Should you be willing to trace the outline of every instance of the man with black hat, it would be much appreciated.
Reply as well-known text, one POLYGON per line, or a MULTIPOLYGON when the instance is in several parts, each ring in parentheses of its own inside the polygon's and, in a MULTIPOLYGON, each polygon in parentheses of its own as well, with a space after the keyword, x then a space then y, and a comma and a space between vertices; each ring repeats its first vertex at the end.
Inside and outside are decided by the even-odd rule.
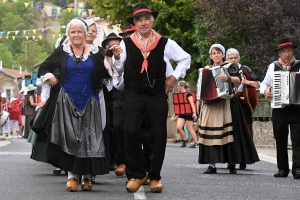
POLYGON ((115 64, 116 68, 124 69, 124 81, 125 87, 123 91, 123 103, 125 126, 125 143, 126 165, 126 173, 128 180, 126 186, 127 192, 136 192, 142 184, 146 182, 149 175, 151 192, 161 192, 163 187, 160 181, 161 177, 160 174, 165 154, 167 131, 166 123, 168 112, 167 95, 165 94, 173 90, 178 78, 185 76, 187 70, 190 66, 190 55, 183 50, 176 42, 160 35, 152 29, 154 19, 158 16, 158 12, 150 10, 143 2, 134 7, 132 17, 127 20, 127 22, 136 26, 136 31, 128 38, 124 38, 120 45, 111 48, 116 59, 115 64), (148 174, 145 170, 144 154, 142 148, 141 128, 144 111, 148 120, 148 132, 152 139, 151 152, 151 167, 148 174), (177 62, 178 64, 174 72, 170 76, 166 77, 167 63, 171 59, 177 62))
POLYGON ((124 38, 129 37, 134 31, 135 33, 136 27, 134 25, 127 23, 129 24, 126 24, 122 33, 119 33, 119 37, 120 36, 124 38))
MULTIPOLYGON (((300 178, 300 113, 300 105, 288 105, 282 108, 273 108, 272 113, 272 120, 274 136, 276 141, 277 157, 277 166, 279 170, 278 172, 274 174, 274 177, 287 177, 289 173, 289 168, 287 148, 289 129, 290 126, 291 139, 292 141, 293 159, 292 173, 295 180, 300 178)), ((260 87, 260 93, 265 95, 266 98, 272 98, 273 96, 272 85, 273 71, 281 71, 300 72, 300 61, 294 58, 294 49, 298 47, 294 44, 290 38, 285 38, 279 40, 277 48, 274 52, 278 52, 279 60, 274 62, 269 65, 266 75, 260 87)), ((295 85, 294 87, 300 87, 295 85)))
MULTIPOLYGON (((110 164, 110 170, 113 171, 117 168, 116 159, 118 139, 118 136, 112 132, 114 126, 113 121, 113 88, 111 88, 112 90, 108 91, 107 87, 103 87, 104 99, 105 99, 106 115, 106 125, 105 129, 109 131, 109 144, 110 164)), ((122 38, 119 37, 113 32, 107 36, 105 40, 102 41, 101 46, 106 50, 106 54, 110 54, 110 51, 107 51, 111 46, 118 45, 122 39, 122 38)), ((111 62, 110 65, 113 65, 113 60, 112 58, 108 61, 111 62)))

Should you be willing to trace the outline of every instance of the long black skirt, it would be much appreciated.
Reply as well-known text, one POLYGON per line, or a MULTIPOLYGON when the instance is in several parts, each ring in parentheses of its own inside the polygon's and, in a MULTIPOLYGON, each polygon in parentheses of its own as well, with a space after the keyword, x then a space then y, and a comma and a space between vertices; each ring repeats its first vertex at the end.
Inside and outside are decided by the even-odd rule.
POLYGON ((109 173, 109 154, 108 133, 107 129, 102 130, 104 144, 106 153, 104 157, 77 157, 73 155, 68 154, 62 150, 63 148, 59 145, 52 143, 49 133, 51 133, 52 127, 53 117, 54 117, 60 90, 55 90, 53 87, 51 90, 51 94, 39 116, 35 121, 32 127, 33 131, 37 134, 37 141, 46 143, 45 150, 45 155, 47 159, 47 162, 66 171, 70 171, 74 174, 83 175, 89 174, 94 175, 101 175, 109 173))
POLYGON ((242 111, 239 101, 235 96, 230 101, 230 107, 232 118, 233 131, 233 135, 234 141, 223 145, 218 145, 208 146, 203 144, 199 144, 199 156, 198 160, 199 164, 218 163, 239 163, 250 164, 260 161, 254 144, 249 131, 244 117, 242 111))

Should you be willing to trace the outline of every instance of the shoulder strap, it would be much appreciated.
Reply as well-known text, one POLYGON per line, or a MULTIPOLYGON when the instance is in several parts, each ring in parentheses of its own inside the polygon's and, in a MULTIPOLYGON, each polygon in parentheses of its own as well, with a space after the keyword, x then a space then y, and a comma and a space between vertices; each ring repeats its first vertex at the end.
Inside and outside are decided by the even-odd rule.
POLYGON ((277 62, 279 61, 274 61, 274 71, 276 71, 275 68, 276 67, 280 68, 278 69, 283 69, 284 71, 284 68, 277 62))

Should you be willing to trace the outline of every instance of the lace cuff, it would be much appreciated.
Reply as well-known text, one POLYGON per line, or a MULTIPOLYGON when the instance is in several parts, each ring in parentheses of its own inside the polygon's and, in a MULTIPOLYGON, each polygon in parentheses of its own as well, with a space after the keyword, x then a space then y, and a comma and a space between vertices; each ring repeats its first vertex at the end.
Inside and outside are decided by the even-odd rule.
POLYGON ((46 74, 42 76, 39 78, 37 78, 37 83, 36 81, 37 86, 42 86, 44 82, 48 80, 50 78, 54 76, 52 73, 46 73, 46 74))
POLYGON ((48 99, 50 95, 51 85, 48 81, 44 81, 46 82, 43 82, 42 86, 41 101, 47 101, 47 99, 48 99))

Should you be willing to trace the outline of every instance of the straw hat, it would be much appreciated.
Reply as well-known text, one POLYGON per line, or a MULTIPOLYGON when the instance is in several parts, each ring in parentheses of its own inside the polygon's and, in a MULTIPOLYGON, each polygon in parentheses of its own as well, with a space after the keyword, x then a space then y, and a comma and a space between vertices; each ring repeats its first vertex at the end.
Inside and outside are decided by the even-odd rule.
POLYGON ((27 88, 27 91, 31 91, 36 89, 36 88, 33 84, 29 84, 27 88))

